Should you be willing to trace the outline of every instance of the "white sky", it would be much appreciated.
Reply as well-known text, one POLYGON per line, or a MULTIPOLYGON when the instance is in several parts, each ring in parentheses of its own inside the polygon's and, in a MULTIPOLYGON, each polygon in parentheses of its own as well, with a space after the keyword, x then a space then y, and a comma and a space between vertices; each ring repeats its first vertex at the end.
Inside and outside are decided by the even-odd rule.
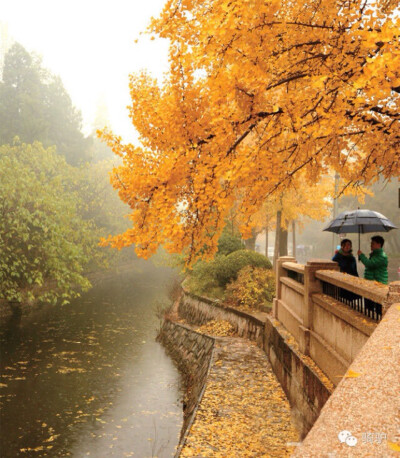
POLYGON ((129 103, 128 74, 147 68, 155 77, 160 77, 167 69, 167 43, 163 41, 151 41, 148 35, 138 35, 145 30, 152 15, 158 17, 166 0, 111 0, 0 0, 0 21, 8 25, 9 34, 30 52, 35 51, 43 57, 43 66, 60 76, 76 107, 82 111, 85 133, 90 132, 98 100, 103 97, 108 107, 110 122, 115 133, 123 136, 124 140, 131 140, 136 137, 129 119, 126 107, 129 103), (135 38, 139 38, 139 43, 134 43, 135 38))

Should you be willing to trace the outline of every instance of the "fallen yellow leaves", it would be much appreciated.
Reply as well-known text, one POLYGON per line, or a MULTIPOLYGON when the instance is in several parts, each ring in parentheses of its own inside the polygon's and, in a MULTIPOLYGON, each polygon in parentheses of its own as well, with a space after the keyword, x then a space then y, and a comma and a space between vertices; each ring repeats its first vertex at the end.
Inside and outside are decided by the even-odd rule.
POLYGON ((345 373, 344 378, 356 378, 360 376, 362 374, 352 371, 353 370, 348 370, 346 374, 345 373))
POLYGON ((400 443, 398 442, 396 443, 392 442, 388 442, 388 445, 389 449, 393 450, 394 451, 400 451, 400 443))
POLYGON ((275 326, 279 327, 279 331, 283 336, 287 344, 296 351, 296 353, 304 363, 316 373, 321 381, 330 392, 333 392, 334 386, 332 382, 322 370, 318 366, 313 360, 313 359, 303 354, 300 350, 299 346, 297 342, 291 334, 283 328, 277 320, 274 321, 275 326))
POLYGON ((34 451, 32 452, 44 451, 46 447, 46 449, 51 449, 54 447, 52 446, 45 446, 47 447, 41 446, 39 446, 35 448, 29 448, 31 447, 25 448, 21 448, 20 451, 23 452, 27 452, 34 451))
POLYGON ((67 374, 75 372, 79 373, 83 373, 87 371, 86 370, 82 368, 77 368, 61 366, 57 369, 57 373, 63 374, 67 374))
POLYGON ((49 439, 44 440, 45 443, 52 442, 60 436, 60 434, 55 434, 57 435, 53 435, 48 438, 49 439))
POLYGON ((291 420, 291 413, 289 403, 262 350, 247 340, 228 338, 216 344, 215 361, 210 373, 206 389, 194 422, 180 456, 222 457, 231 456, 247 457, 252 456, 261 456, 282 457, 289 456, 295 448, 289 444, 298 441, 298 434, 291 420))
POLYGON ((208 334, 215 336, 222 337, 232 336, 235 334, 235 330, 233 326, 227 321, 222 320, 220 321, 216 320, 212 320, 197 328, 198 332, 208 334))

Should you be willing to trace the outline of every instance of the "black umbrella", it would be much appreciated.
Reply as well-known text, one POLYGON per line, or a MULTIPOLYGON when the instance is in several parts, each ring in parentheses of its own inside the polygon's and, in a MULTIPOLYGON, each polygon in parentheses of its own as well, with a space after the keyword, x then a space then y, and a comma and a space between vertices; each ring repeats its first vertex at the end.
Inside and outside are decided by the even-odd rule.
POLYGON ((323 230, 339 234, 342 233, 358 233, 359 247, 360 250, 360 234, 364 233, 379 232, 387 232, 393 229, 397 229, 397 227, 387 218, 383 215, 377 212, 365 209, 358 209, 358 210, 342 212, 327 225, 323 230))

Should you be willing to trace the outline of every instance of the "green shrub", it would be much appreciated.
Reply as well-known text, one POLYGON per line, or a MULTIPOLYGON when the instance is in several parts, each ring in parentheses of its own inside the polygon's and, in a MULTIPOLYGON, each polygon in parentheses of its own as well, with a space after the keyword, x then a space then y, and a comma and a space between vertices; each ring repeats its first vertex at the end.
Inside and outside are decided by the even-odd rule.
POLYGON ((224 292, 223 288, 220 287, 217 281, 215 273, 215 261, 208 262, 202 261, 198 261, 194 266, 188 277, 185 281, 185 283, 188 288, 192 293, 200 295, 204 295, 210 297, 219 298, 223 298, 224 292))
POLYGON ((224 287, 231 281, 236 279, 239 272, 242 268, 246 266, 259 267, 267 269, 271 269, 272 267, 271 263, 268 258, 261 254, 250 250, 238 250, 226 256, 219 256, 213 261, 214 265, 214 271, 217 282, 219 286, 224 287))
POLYGON ((227 232, 223 232, 218 242, 218 255, 227 255, 238 250, 242 250, 245 248, 243 243, 239 237, 227 232))
POLYGON ((196 294, 203 295, 210 297, 223 298, 225 287, 231 281, 236 279, 239 271, 246 266, 258 267, 266 269, 271 269, 271 264, 268 258, 261 254, 251 251, 242 249, 234 252, 226 256, 222 255, 218 256, 211 262, 199 261, 193 268, 186 282, 186 284, 190 291, 196 294))
POLYGON ((275 292, 275 277, 272 270, 263 268, 249 266, 245 266, 238 274, 238 278, 227 285, 226 292, 225 302, 235 307, 246 309, 251 309, 264 310, 271 305, 275 292))

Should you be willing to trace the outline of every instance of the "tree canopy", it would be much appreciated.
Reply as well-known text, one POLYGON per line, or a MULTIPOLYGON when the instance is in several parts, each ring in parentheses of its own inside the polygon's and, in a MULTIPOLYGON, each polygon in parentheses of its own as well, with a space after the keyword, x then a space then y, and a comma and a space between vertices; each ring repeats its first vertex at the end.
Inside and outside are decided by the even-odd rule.
POLYGON ((36 56, 29 54, 21 44, 15 43, 8 51, 4 60, 3 79, 0 83, 0 144, 11 143, 16 135, 24 142, 31 143, 38 140, 46 147, 56 145, 58 153, 64 155, 69 163, 73 165, 81 164, 90 159, 89 151, 90 147, 89 140, 85 138, 81 131, 82 123, 81 114, 73 105, 71 99, 60 78, 45 70, 36 56))
POLYGON ((58 300, 63 304, 78 295, 80 290, 88 288, 90 284, 86 277, 87 272, 102 270, 121 262, 129 262, 133 256, 131 249, 119 254, 110 249, 106 250, 98 246, 99 237, 106 233, 123 231, 128 225, 122 217, 126 210, 109 183, 107 172, 111 166, 111 162, 100 162, 85 168, 76 168, 66 163, 65 158, 55 153, 54 148, 45 149, 41 143, 25 144, 16 138, 13 145, 0 145, 0 299, 24 303, 47 302, 54 303, 58 300))
POLYGON ((170 41, 170 70, 162 85, 144 73, 131 76, 130 85, 131 98, 130 117, 140 136, 140 145, 124 144, 121 138, 105 130, 102 136, 121 158, 124 164, 114 169, 112 181, 122 200, 131 206, 132 227, 120 236, 107 239, 110 244, 120 247, 135 243, 138 254, 149 257, 161 243, 171 252, 186 251, 189 264, 196 256, 209 256, 215 253, 218 239, 229 211, 239 197, 243 235, 250 234, 251 218, 271 194, 292 189, 301 170, 306 183, 316 185, 323 175, 336 170, 341 174, 343 189, 372 183, 380 177, 400 176, 399 152, 400 58, 398 0, 320 0, 316 1, 254 0, 235 2, 228 0, 168 0, 159 18, 152 21, 150 31, 170 41))
POLYGON ((44 149, 40 143, 24 144, 17 139, 13 145, 0 146, 0 273, 0 297, 9 301, 24 302, 32 302, 36 300, 54 303, 58 297, 65 301, 77 295, 75 287, 88 288, 90 284, 83 276, 83 271, 89 260, 96 242, 91 234, 95 226, 89 221, 84 221, 78 214, 79 201, 74 193, 66 192, 74 178, 74 171, 66 163, 64 158, 56 154, 53 149, 44 149))
POLYGON ((127 226, 122 218, 126 210, 109 183, 108 173, 113 163, 99 160, 102 156, 97 154, 96 163, 86 164, 96 146, 84 137, 80 129, 81 119, 60 79, 45 70, 36 56, 27 52, 21 45, 15 44, 6 55, 0 88, 0 299, 25 303, 67 301, 91 284, 84 275, 133 259, 131 249, 118 254, 112 249, 105 250, 98 246, 99 238, 110 232, 117 233, 125 230, 127 226))

